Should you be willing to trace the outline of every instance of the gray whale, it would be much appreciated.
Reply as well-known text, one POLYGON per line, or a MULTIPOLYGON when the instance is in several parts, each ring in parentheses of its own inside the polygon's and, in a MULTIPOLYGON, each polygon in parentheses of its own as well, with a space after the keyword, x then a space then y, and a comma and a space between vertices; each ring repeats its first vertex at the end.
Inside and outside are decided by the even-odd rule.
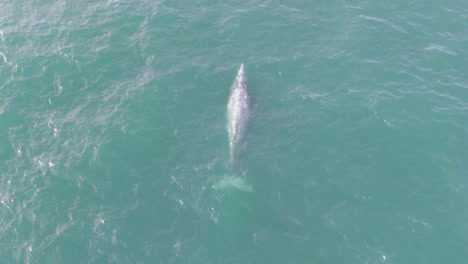
POLYGON ((241 64, 234 82, 231 87, 230 95, 227 107, 227 113, 229 141, 230 151, 231 165, 233 166, 239 149, 242 144, 243 137, 245 132, 245 127, 248 120, 249 110, 250 107, 249 102, 248 86, 244 70, 244 64, 241 64))

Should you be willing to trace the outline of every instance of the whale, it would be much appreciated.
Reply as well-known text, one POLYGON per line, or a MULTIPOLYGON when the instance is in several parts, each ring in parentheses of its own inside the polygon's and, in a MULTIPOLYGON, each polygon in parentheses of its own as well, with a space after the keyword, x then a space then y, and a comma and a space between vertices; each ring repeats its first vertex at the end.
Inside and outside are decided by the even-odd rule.
POLYGON ((230 89, 230 94, 227 106, 227 126, 229 141, 231 167, 234 166, 238 153, 243 145, 243 139, 247 122, 249 117, 250 104, 249 89, 244 69, 244 64, 241 64, 236 77, 230 89))

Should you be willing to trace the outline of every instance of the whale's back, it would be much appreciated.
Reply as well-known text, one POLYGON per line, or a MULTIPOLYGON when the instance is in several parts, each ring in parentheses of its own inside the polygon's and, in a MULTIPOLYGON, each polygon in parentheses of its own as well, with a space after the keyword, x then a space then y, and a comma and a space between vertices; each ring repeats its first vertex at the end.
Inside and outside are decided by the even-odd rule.
POLYGON ((243 138, 245 130, 245 126, 248 120, 249 110, 249 98, 247 82, 246 77, 244 72, 244 68, 243 64, 242 64, 231 88, 231 92, 228 103, 227 109, 228 125, 229 139, 231 159, 231 163, 234 163, 235 156, 238 151, 239 147, 242 143, 243 138))

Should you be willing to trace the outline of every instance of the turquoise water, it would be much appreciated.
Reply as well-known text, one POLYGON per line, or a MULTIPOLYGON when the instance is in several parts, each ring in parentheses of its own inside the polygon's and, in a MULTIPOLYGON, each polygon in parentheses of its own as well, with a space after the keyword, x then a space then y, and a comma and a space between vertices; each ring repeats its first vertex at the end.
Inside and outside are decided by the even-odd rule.
POLYGON ((0 263, 466 263, 468 259, 468 74, 468 1, 257 1, 39 1, 1 1, 0 7, 0 263), (234 169, 230 167, 226 119, 226 106, 232 84, 240 64, 244 62, 252 99, 252 110, 245 136, 245 146, 234 169))

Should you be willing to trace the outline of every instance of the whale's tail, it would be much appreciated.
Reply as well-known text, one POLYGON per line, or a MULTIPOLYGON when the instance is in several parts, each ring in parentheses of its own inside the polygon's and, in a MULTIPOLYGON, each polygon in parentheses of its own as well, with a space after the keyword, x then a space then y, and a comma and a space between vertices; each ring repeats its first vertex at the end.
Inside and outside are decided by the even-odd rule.
POLYGON ((225 176, 222 178, 211 187, 216 190, 229 189, 237 189, 246 192, 251 192, 253 191, 253 187, 249 184, 247 182, 245 178, 244 177, 234 176, 225 176))

